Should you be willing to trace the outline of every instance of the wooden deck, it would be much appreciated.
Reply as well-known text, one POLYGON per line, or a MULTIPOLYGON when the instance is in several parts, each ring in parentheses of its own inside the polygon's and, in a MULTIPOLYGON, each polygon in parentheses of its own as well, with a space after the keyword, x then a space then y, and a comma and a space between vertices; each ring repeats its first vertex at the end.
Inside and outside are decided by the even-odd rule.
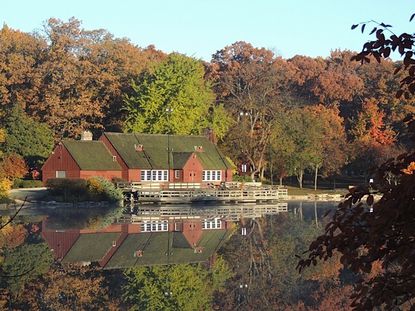
POLYGON ((132 183, 117 184, 119 188, 123 189, 127 201, 136 203, 184 203, 207 202, 241 203, 254 202, 270 202, 279 201, 287 199, 288 195, 286 188, 278 187, 246 188, 248 189, 222 189, 198 188, 193 184, 194 188, 188 189, 162 189, 158 188, 153 184, 146 188, 141 185, 135 185, 132 183))

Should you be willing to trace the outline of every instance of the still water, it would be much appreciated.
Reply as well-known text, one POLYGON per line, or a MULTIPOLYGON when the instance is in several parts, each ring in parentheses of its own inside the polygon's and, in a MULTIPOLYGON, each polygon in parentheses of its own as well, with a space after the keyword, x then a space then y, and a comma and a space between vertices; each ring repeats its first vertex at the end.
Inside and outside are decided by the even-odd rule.
MULTIPOLYGON (((121 221, 125 222, 129 219, 153 218, 158 217, 164 218, 177 217, 190 217, 221 218, 230 221, 238 221, 242 218, 260 218, 267 215, 275 215, 281 213, 287 213, 295 215, 306 221, 321 219, 328 210, 334 210, 340 202, 322 201, 289 201, 271 204, 244 204, 226 205, 198 204, 194 205, 186 204, 174 205, 176 204, 162 205, 142 205, 128 206, 123 209, 118 207, 88 207, 88 208, 72 206, 31 205, 20 210, 18 214, 18 218, 23 218, 25 222, 38 222, 43 219, 48 218, 48 227, 55 229, 69 229, 73 228, 80 229, 90 227, 93 222, 95 227, 102 227, 121 221)), ((0 210, 0 216, 13 215, 16 213, 18 206, 4 210, 0 210)))

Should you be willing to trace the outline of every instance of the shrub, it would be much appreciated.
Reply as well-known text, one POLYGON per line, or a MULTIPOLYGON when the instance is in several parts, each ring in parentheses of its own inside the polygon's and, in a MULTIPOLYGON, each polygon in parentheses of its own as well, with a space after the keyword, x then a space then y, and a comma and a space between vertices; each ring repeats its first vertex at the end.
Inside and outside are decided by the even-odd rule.
POLYGON ((11 182, 7 179, 0 179, 0 198, 1 202, 6 201, 8 200, 6 200, 8 197, 8 191, 10 190, 11 186, 11 182))
POLYGON ((50 179, 46 182, 46 186, 50 189, 52 195, 61 196, 62 200, 67 202, 82 201, 106 201, 115 202, 120 200, 124 197, 122 191, 116 188, 113 183, 101 177, 93 177, 87 180, 79 179, 67 179, 63 178, 55 179, 50 179))
POLYGON ((13 189, 22 188, 36 188, 43 187, 43 182, 40 180, 33 180, 31 179, 27 180, 23 179, 15 179, 12 186, 13 189))
POLYGON ((246 176, 234 175, 233 176, 232 180, 236 182, 252 182, 252 180, 251 176, 245 175, 246 176))
POLYGON ((114 184, 106 179, 99 177, 93 177, 87 180, 88 193, 92 200, 101 200, 115 202, 120 200, 123 198, 123 194, 121 190, 116 188, 114 184))
POLYGON ((79 179, 53 178, 55 179, 48 179, 46 183, 46 187, 50 190, 51 194, 62 197, 63 201, 69 202, 70 201, 82 201, 87 200, 88 195, 87 194, 87 183, 84 179, 79 179))

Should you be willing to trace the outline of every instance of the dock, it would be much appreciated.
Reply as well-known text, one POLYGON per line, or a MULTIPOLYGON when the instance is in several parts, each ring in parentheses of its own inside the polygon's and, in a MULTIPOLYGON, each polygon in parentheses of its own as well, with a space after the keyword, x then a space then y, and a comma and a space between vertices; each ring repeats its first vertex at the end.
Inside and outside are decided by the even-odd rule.
POLYGON ((126 200, 132 203, 188 204, 195 203, 213 202, 224 203, 268 203, 277 202, 288 198, 287 188, 281 187, 257 187, 237 189, 229 189, 201 188, 199 184, 195 184, 183 186, 174 185, 166 189, 160 188, 160 185, 154 184, 143 185, 138 183, 118 183, 117 187, 121 189, 124 193, 126 200))

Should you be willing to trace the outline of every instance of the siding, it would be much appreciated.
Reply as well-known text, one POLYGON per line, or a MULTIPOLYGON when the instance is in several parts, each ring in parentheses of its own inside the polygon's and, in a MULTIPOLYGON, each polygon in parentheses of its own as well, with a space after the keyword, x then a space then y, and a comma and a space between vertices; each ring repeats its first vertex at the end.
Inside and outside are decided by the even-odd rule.
POLYGON ((105 178, 109 180, 112 180, 113 178, 117 178, 121 179, 122 177, 122 171, 81 171, 80 174, 80 178, 87 179, 91 177, 101 177, 105 178))
POLYGON ((80 178, 80 169, 79 167, 66 148, 61 144, 57 145, 52 154, 45 163, 42 168, 42 180, 44 183, 48 179, 52 178, 56 178, 56 171, 66 171, 66 178, 80 178))
POLYGON ((197 153, 194 153, 189 159, 186 163, 183 168, 183 182, 188 183, 201 183, 202 181, 202 176, 203 168, 200 162, 197 157, 197 153))

